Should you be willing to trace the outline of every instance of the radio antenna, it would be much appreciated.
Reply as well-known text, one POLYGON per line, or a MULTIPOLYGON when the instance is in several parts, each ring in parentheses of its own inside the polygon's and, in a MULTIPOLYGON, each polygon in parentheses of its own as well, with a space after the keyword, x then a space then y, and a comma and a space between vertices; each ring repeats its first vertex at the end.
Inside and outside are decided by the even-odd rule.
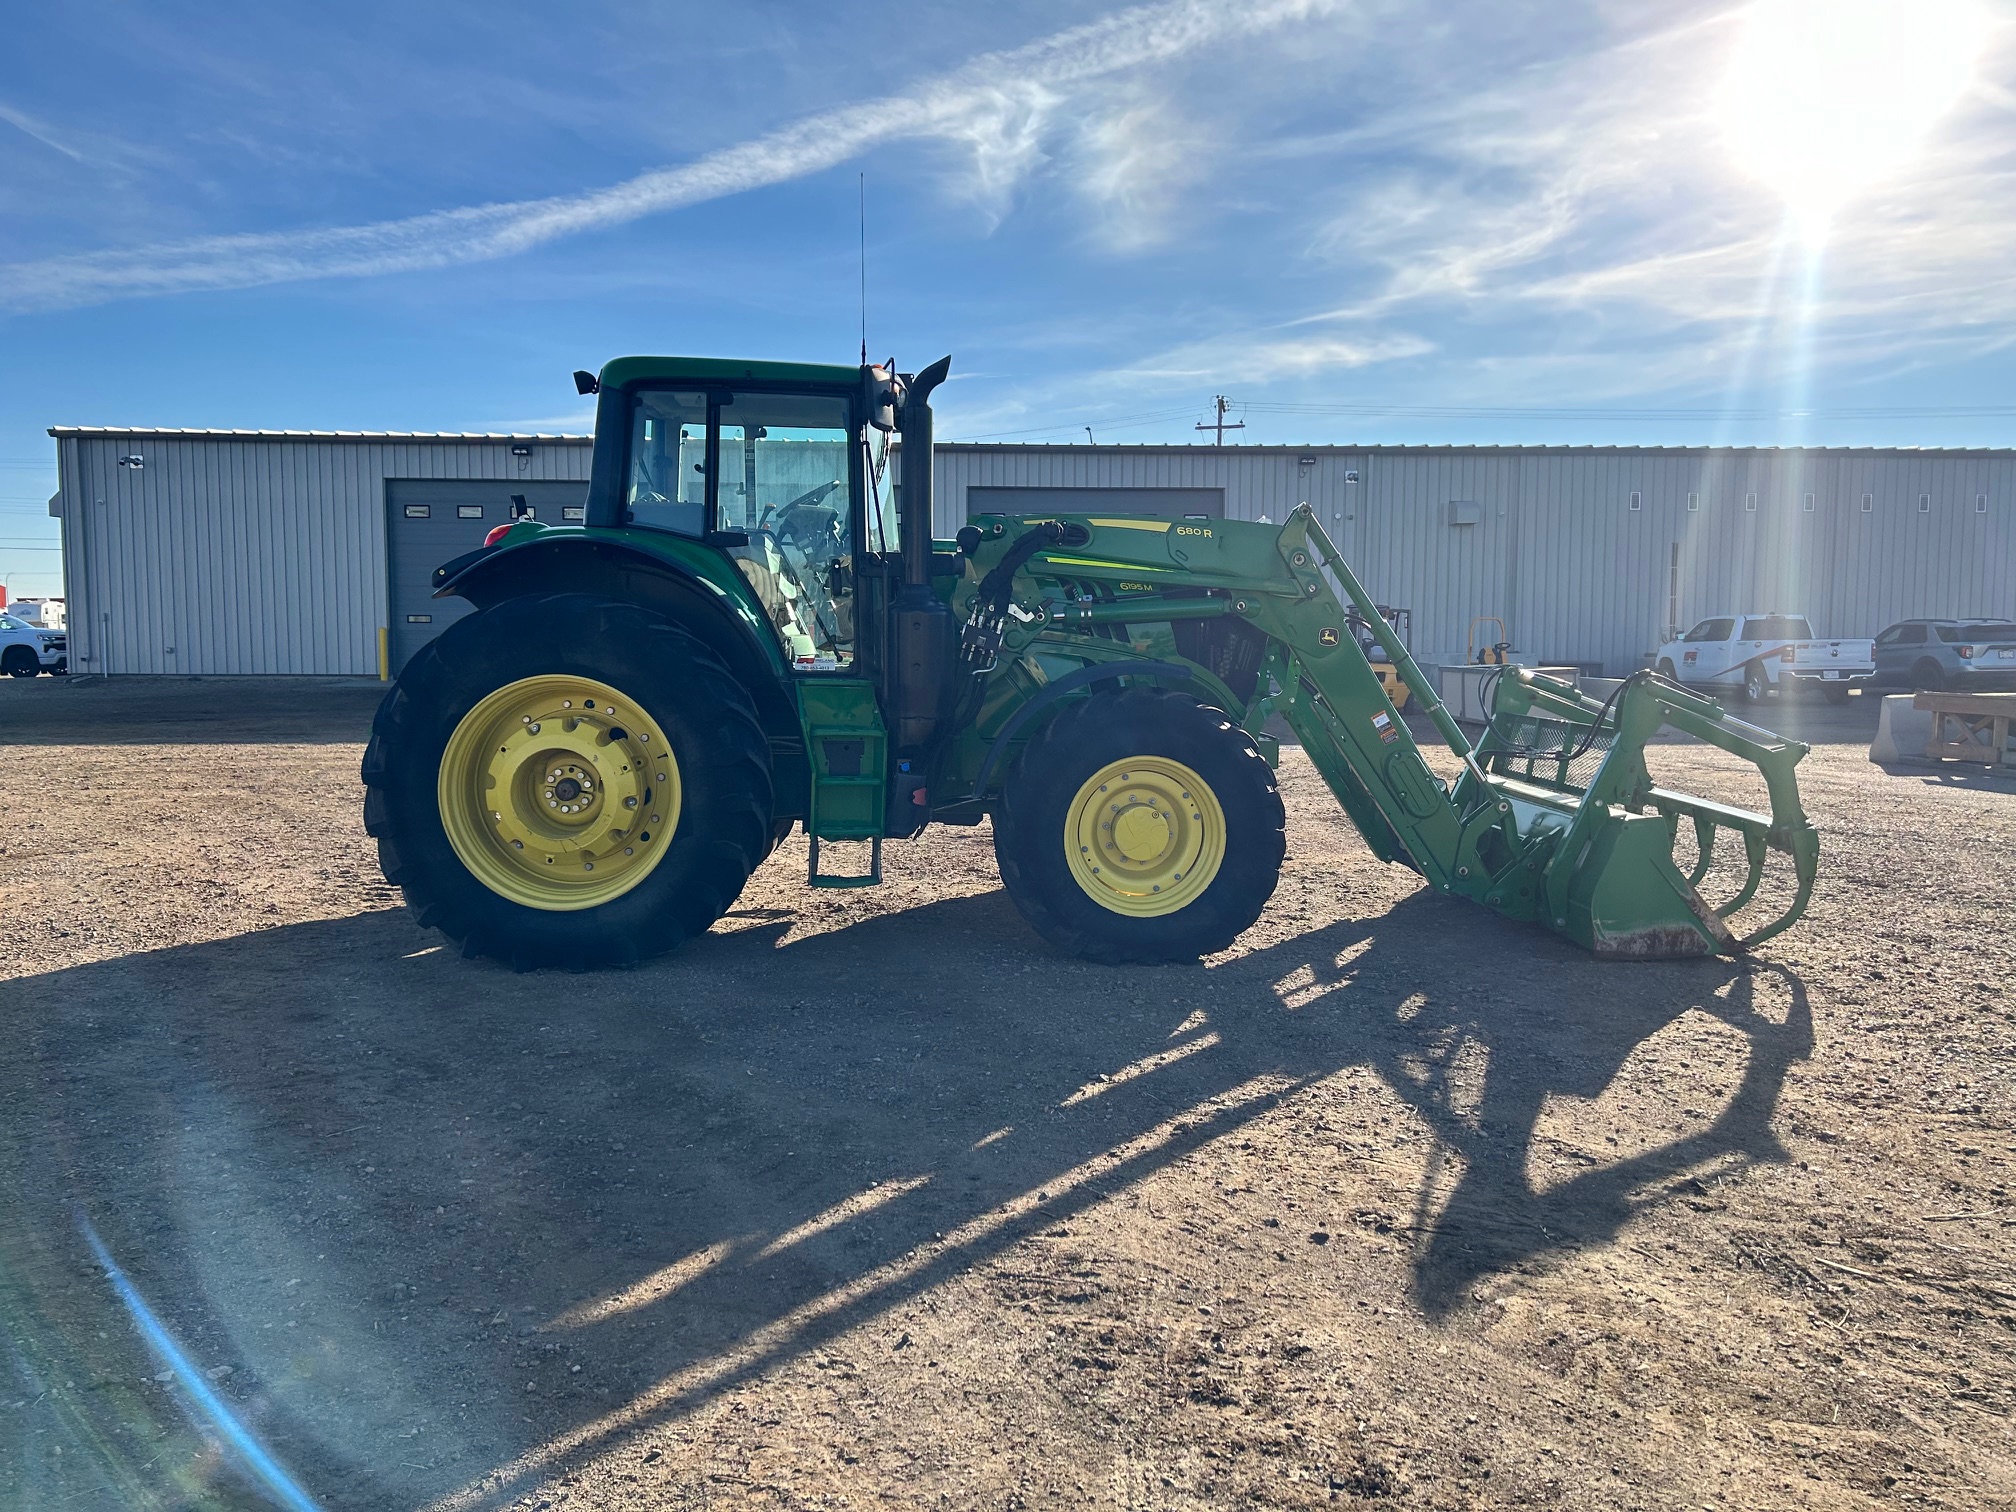
POLYGON ((865 240, 865 170, 858 175, 859 226, 860 234, 860 313, 861 333, 860 362, 864 368, 868 363, 868 349, 866 339, 866 263, 865 240))

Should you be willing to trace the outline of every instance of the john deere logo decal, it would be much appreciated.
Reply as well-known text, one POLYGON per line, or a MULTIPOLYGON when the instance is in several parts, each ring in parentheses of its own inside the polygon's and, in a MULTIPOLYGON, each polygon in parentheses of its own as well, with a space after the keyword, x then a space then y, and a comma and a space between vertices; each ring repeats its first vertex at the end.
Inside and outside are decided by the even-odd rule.
POLYGON ((1330 647, 1338 645, 1341 639, 1341 634, 1339 628, 1326 626, 1319 630, 1319 644, 1324 647, 1330 647))

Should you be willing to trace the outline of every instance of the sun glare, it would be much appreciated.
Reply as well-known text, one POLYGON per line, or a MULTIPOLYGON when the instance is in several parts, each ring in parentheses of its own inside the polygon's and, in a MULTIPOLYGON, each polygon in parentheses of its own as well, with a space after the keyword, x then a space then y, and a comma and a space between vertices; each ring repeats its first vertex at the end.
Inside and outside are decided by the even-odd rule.
POLYGON ((1991 23, 1979 0, 1759 0, 1745 14, 1735 55, 1714 103, 1717 118, 1742 169, 1779 192, 1810 233, 1823 229, 1840 208, 1872 185, 1901 171, 1918 154, 1934 125, 1958 100, 1969 82, 1991 23))

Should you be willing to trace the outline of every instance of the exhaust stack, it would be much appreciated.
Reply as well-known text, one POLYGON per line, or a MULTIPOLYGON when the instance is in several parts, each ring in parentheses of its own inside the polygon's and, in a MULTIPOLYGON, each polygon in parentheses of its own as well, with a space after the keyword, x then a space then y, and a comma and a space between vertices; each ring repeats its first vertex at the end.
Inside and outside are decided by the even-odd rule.
POLYGON ((934 418, 928 402, 931 394, 948 376, 951 358, 947 355, 907 380, 898 423, 903 442, 900 460, 900 540, 906 598, 911 596, 907 590, 922 589, 928 593, 934 510, 934 418))

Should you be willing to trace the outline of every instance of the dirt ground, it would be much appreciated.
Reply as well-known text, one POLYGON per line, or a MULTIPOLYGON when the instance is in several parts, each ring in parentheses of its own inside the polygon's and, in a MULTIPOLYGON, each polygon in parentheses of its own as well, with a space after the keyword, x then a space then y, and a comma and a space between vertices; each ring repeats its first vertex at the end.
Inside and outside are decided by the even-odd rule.
MULTIPOLYGON (((1885 773, 1866 762, 1874 701, 1767 714, 1814 742, 1802 787, 1824 838, 1822 885, 1808 921, 1744 961, 1606 965, 1373 863, 1295 749, 1283 754, 1291 860, 1269 912, 1235 949, 1194 966, 1114 971, 1056 957, 1022 923, 1000 890, 985 829, 891 846, 882 890, 808 891, 802 839, 785 845, 709 938, 630 973, 524 975, 459 957, 405 917, 361 829, 357 761, 376 690, 219 681, 0 685, 0 904, 0 1507, 781 1507, 2016 1508, 2016 1079, 2011 987, 2016 782, 1956 771, 1885 773)), ((1709 752, 1678 744, 1657 753, 1667 784, 1737 793, 1709 752)))

